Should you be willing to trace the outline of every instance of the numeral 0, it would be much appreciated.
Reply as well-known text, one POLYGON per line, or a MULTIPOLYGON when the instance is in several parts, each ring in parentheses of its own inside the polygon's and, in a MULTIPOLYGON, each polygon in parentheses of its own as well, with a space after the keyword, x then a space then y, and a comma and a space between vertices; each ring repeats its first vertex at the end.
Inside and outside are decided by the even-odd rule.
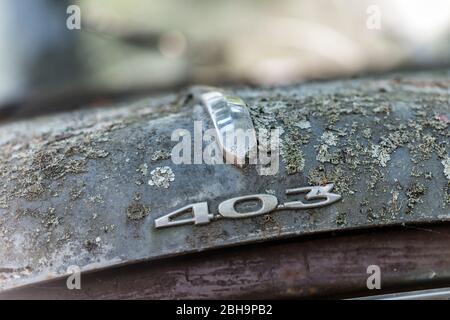
POLYGON ((267 194, 257 194, 251 195, 238 197, 234 198, 224 201, 220 204, 218 208, 219 214, 226 218, 243 218, 261 215, 269 212, 275 209, 278 204, 278 200, 275 196, 267 194), (262 207, 258 210, 250 212, 244 213, 240 213, 236 211, 235 207, 236 203, 248 200, 252 200, 255 199, 262 201, 262 207))

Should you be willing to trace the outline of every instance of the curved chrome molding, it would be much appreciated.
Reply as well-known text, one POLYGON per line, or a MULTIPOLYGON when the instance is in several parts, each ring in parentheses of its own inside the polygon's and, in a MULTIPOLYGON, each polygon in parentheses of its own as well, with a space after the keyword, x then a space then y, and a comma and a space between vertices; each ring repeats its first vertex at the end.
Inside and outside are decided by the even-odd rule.
POLYGON ((217 138, 219 146, 222 151, 227 163, 231 163, 240 166, 244 165, 247 157, 256 151, 257 144, 256 133, 248 110, 246 104, 241 98, 234 96, 214 87, 194 87, 191 91, 196 99, 204 106, 210 116, 217 133, 217 138))

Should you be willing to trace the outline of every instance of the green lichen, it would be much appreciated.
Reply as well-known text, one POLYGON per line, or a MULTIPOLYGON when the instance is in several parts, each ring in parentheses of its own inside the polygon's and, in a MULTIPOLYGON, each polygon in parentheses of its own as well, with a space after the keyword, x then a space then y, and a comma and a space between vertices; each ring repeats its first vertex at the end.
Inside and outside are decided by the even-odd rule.
POLYGON ((136 201, 135 201, 128 206, 126 210, 127 215, 128 219, 133 220, 138 220, 142 219, 147 216, 150 212, 150 207, 136 201))

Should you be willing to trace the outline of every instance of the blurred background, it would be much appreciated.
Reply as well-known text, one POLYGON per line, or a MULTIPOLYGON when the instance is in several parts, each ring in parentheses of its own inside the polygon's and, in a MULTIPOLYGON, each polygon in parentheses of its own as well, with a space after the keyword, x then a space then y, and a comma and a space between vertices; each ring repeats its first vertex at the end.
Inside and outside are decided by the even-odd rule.
POLYGON ((297 83, 311 79, 326 79, 407 69, 444 68, 450 65, 450 0, 280 0, 276 1, 262 0, 120 0, 0 0, 0 120, 10 119, 89 106, 105 105, 124 97, 173 91, 195 84, 228 85, 267 85, 297 83), (80 28, 68 29, 68 19, 73 22, 75 11, 67 12, 70 5, 79 6, 80 28))

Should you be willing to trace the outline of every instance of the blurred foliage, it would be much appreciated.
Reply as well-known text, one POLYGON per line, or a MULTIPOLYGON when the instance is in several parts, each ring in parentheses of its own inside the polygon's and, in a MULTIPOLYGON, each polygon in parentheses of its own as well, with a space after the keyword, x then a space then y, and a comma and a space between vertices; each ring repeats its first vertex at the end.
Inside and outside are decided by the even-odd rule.
POLYGON ((310 78, 346 75, 363 72, 388 70, 399 66, 447 63, 449 58, 450 4, 444 0, 420 1, 346 1, 289 0, 275 1, 248 0, 244 1, 193 1, 140 1, 82 0, 80 4, 89 30, 95 30, 105 37, 101 41, 98 33, 83 32, 82 47, 89 47, 91 51, 85 55, 100 82, 109 82, 116 86, 122 86, 126 83, 169 83, 187 79, 187 81, 213 83, 221 82, 265 84, 288 83, 310 78), (366 25, 368 17, 367 7, 376 4, 381 10, 381 30, 369 30, 366 25), (175 55, 162 49, 163 38, 175 33, 179 35, 178 51, 176 39, 173 44, 175 55), (115 43, 112 38, 125 40, 115 43))
POLYGON ((135 90, 153 91, 172 90, 192 84, 283 84, 318 78, 326 78, 397 69, 448 65, 450 58, 450 2, 446 0, 284 0, 277 1, 261 0, 79 0, 74 2, 69 0, 16 0, 0 3, 0 108, 13 97, 27 97, 31 108, 35 105, 52 105, 45 97, 59 95, 62 101, 78 103, 76 97, 92 92, 129 92, 135 90), (68 16, 65 10, 73 2, 81 7, 81 30, 68 30, 65 23, 68 16), (366 23, 371 16, 370 7, 375 5, 380 11, 380 29, 369 29, 366 23))

